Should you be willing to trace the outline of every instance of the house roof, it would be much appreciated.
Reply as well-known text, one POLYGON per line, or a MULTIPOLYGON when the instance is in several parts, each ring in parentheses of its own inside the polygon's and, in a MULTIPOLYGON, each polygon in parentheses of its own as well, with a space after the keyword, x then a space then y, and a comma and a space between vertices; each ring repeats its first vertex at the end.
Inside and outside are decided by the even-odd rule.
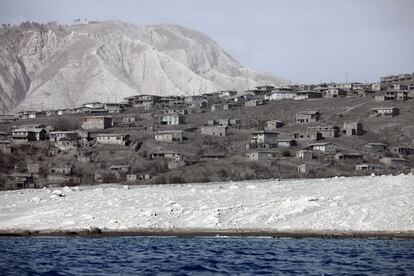
POLYGON ((162 134, 177 133, 183 133, 183 131, 181 130, 164 130, 162 131, 157 131, 156 135, 157 134, 162 134))
POLYGON ((40 133, 42 131, 46 131, 42 128, 39 129, 35 128, 21 128, 13 130, 13 132, 31 132, 40 133))
POLYGON ((113 133, 100 133, 96 134, 96 137, 106 137, 110 136, 113 137, 118 136, 116 137, 121 136, 129 136, 129 134, 113 133))
POLYGON ((297 114, 301 114, 312 115, 317 114, 320 112, 315 110, 310 110, 308 111, 298 111, 297 114))

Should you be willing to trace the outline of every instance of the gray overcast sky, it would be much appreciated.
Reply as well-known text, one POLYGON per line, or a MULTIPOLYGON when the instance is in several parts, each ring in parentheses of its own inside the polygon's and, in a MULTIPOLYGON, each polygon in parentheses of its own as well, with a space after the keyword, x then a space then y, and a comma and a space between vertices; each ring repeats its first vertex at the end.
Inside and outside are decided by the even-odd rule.
POLYGON ((245 66, 299 82, 307 83, 323 81, 345 81, 346 71, 351 81, 376 81, 382 75, 398 73, 414 72, 414 0, 301 0, 280 1, 264 0, 149 0, 120 0, 116 1, 94 0, 0 0, 0 23, 18 23, 24 21, 72 23, 75 18, 86 18, 90 20, 106 20, 115 19, 138 24, 173 23, 201 31, 215 40, 229 53, 245 66))

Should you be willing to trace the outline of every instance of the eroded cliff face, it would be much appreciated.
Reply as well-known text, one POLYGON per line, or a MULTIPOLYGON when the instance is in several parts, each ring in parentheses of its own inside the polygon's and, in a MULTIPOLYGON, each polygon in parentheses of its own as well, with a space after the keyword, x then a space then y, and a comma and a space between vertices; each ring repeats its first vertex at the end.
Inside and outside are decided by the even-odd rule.
POLYGON ((71 26, 28 24, 0 29, 0 113, 19 110, 39 110, 74 107, 88 101, 121 101, 124 97, 144 93, 163 95, 191 95, 227 89, 238 90, 249 89, 262 84, 278 84, 283 81, 275 77, 257 72, 243 67, 208 37, 198 32, 174 25, 162 25, 138 26, 116 21, 71 26))

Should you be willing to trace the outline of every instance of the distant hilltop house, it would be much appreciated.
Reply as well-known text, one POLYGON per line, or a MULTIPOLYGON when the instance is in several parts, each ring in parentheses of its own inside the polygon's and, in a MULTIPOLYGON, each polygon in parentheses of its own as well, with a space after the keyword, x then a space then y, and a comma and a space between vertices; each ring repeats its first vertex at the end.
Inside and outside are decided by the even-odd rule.
POLYGON ((161 98, 160 96, 150 95, 137 95, 129 97, 128 97, 124 99, 127 103, 134 107, 142 108, 146 109, 150 109, 151 108, 156 104, 161 102, 161 98))
POLYGON ((81 126, 82 128, 87 130, 92 129, 105 129, 113 127, 113 118, 109 116, 89 116, 91 117, 86 117, 85 116, 84 121, 81 126))
POLYGON ((164 131, 158 131, 155 135, 155 141, 163 142, 167 142, 182 141, 183 139, 183 131, 179 130, 168 130, 164 131))
POLYGON ((295 95, 296 97, 296 92, 292 91, 292 89, 290 88, 277 88, 275 89, 274 89, 270 92, 264 96, 265 101, 266 100, 273 101, 289 99, 294 99, 295 95))
POLYGON ((17 117, 15 115, 7 114, 0 114, 0 123, 9 123, 13 122, 17 120, 17 117))
POLYGON ((96 139, 97 143, 101 144, 120 145, 125 146, 129 145, 130 141, 130 136, 127 134, 107 133, 96 134, 96 139))
POLYGON ((388 89, 392 84, 401 84, 405 85, 412 86, 414 85, 414 73, 409 74, 405 73, 407 74, 401 74, 384 76, 380 78, 380 81, 381 89, 384 90, 388 89))
POLYGON ((35 119, 39 112, 35 111, 21 111, 17 113, 17 117, 20 119, 35 119))
POLYGON ((299 123, 313 123, 319 121, 320 117, 320 115, 319 111, 301 111, 296 113, 296 122, 299 123))
POLYGON ((375 108, 371 108, 371 112, 370 115, 373 116, 388 116, 393 117, 398 115, 399 113, 399 108, 395 107, 377 107, 375 108))

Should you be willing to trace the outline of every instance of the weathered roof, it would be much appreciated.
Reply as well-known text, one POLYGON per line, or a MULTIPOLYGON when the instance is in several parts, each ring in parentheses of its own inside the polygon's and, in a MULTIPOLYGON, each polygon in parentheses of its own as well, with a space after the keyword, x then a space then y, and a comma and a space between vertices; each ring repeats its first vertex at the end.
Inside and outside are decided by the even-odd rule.
POLYGON ((114 136, 126 136, 130 134, 115 133, 99 133, 95 135, 97 136, 95 137, 99 137, 114 136))
POLYGON ((12 131, 15 132, 33 132, 38 133, 42 131, 46 131, 42 128, 39 129, 35 128, 30 129, 28 128, 19 128, 21 129, 16 129, 12 131))
POLYGON ((161 131, 157 131, 156 135, 157 134, 162 134, 177 133, 183 133, 183 131, 181 130, 163 130, 161 131))

